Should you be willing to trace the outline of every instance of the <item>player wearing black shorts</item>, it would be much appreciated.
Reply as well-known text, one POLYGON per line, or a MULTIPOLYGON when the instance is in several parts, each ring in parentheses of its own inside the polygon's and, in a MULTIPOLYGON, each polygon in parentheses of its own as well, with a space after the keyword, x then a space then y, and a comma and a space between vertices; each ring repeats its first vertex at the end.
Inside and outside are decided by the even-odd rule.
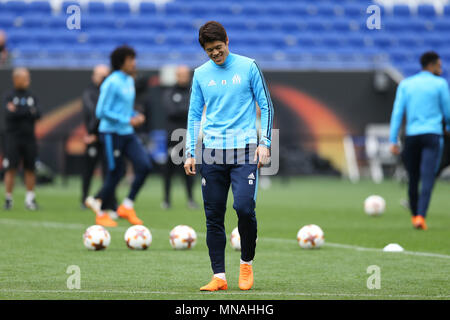
POLYGON ((21 162, 23 163, 24 174, 26 189, 25 205, 28 210, 35 210, 38 208, 36 203, 34 190, 36 178, 35 177, 35 164, 37 156, 37 145, 34 130, 35 122, 40 116, 37 98, 28 90, 30 83, 30 72, 25 68, 15 68, 12 75, 14 88, 12 91, 6 94, 3 103, 5 110, 5 139, 3 163, 2 162, 5 173, 4 180, 6 192, 4 209, 11 209, 13 204, 13 199, 12 194, 14 186, 14 181, 17 170, 21 162))

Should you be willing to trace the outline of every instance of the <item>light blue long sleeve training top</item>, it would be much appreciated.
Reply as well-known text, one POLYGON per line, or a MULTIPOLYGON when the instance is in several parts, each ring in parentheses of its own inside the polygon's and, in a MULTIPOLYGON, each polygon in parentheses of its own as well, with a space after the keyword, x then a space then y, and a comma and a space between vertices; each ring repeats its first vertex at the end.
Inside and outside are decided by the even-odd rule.
POLYGON ((402 80, 398 86, 390 123, 390 142, 396 144, 404 113, 406 112, 406 136, 425 134, 443 134, 443 126, 442 121, 445 120, 446 124, 450 124, 450 101, 449 88, 447 82, 444 78, 435 75, 428 71, 422 71, 417 74, 402 80))
POLYGON ((235 54, 229 53, 223 65, 218 65, 211 60, 195 69, 192 83, 188 118, 187 131, 186 151, 189 156, 195 157, 195 147, 197 142, 204 104, 206 107, 206 120, 202 127, 204 135, 203 142, 206 148, 225 149, 243 148, 249 143, 257 143, 256 116, 256 101, 261 109, 261 134, 260 143, 270 147, 274 110, 268 89, 261 71, 253 59, 235 54))
POLYGON ((100 119, 99 132, 106 133, 116 133, 120 135, 131 134, 134 132, 134 128, 130 125, 130 120, 136 113, 134 110, 135 91, 134 80, 131 76, 119 70, 120 71, 115 71, 105 79, 100 88, 100 93, 96 108, 96 117, 100 119))

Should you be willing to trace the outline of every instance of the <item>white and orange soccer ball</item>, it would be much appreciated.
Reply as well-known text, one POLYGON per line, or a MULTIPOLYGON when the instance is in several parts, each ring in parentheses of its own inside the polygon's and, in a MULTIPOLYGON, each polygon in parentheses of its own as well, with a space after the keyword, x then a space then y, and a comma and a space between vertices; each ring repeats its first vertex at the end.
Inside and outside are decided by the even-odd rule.
POLYGON ((86 229, 85 233, 83 235, 83 242, 85 247, 90 250, 101 250, 105 249, 109 246, 111 239, 109 232, 102 226, 98 225, 93 225, 86 229))
POLYGON ((151 245, 152 241, 152 235, 149 229, 142 225, 135 225, 128 228, 124 235, 124 239, 128 248, 132 249, 141 250, 145 250, 151 245))
POLYGON ((364 211, 370 216, 378 216, 382 214, 385 210, 386 206, 386 202, 385 201, 381 196, 377 195, 372 195, 368 197, 367 197, 364 202, 364 211))
POLYGON ((324 234, 322 230, 319 226, 312 224, 303 226, 298 232, 297 235, 297 240, 301 248, 308 249, 315 249, 319 248, 323 245, 325 241, 324 234))
POLYGON ((178 250, 189 249, 193 248, 195 246, 197 239, 196 233, 193 228, 186 225, 179 225, 175 227, 170 231, 170 243, 173 248, 178 250))
POLYGON ((238 227, 234 228, 230 236, 230 239, 231 245, 234 250, 239 251, 241 250, 241 244, 240 235, 238 229, 238 227))

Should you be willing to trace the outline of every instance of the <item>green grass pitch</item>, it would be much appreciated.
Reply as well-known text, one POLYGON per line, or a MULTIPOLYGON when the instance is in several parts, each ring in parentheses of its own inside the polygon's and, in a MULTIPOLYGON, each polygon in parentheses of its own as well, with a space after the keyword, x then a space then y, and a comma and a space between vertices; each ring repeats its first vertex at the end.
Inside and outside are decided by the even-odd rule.
MULTIPOLYGON (((24 186, 16 186, 14 209, 10 211, 0 211, 0 299, 256 299, 450 299, 450 183, 440 180, 435 187, 427 221, 429 230, 419 231, 412 228, 409 214, 399 203, 406 193, 404 186, 392 181, 387 181, 377 185, 369 181, 353 184, 345 180, 325 178, 293 178, 287 181, 275 178, 269 190, 259 189, 256 212, 258 221, 258 241, 254 266, 255 284, 252 290, 244 292, 238 289, 239 253, 229 246, 229 235, 237 223, 230 192, 226 221, 227 235, 226 264, 229 289, 221 292, 209 293, 200 292, 199 287, 207 283, 212 276, 205 238, 205 220, 203 210, 188 210, 181 180, 176 180, 173 192, 173 209, 166 211, 161 209, 162 187, 160 178, 150 176, 138 197, 137 212, 153 235, 153 243, 147 251, 132 251, 126 247, 123 236, 129 225, 127 221, 120 220, 118 228, 109 228, 112 239, 110 247, 103 251, 89 251, 82 245, 82 235, 85 229, 94 223, 94 213, 79 208, 80 186, 78 179, 71 179, 66 187, 59 183, 38 188, 38 201, 42 207, 39 212, 26 211, 23 204, 24 186), (301 226, 312 223, 319 225, 325 232, 326 244, 319 250, 301 250, 296 241, 296 234, 301 226), (169 245, 169 231, 178 224, 187 224, 195 229, 198 235, 197 245, 189 251, 175 251, 169 245), (363 211, 363 201, 370 194, 378 194, 386 198, 387 211, 380 217, 369 217, 363 211), (71 275, 65 272, 71 264, 79 266, 81 273, 81 289, 67 289, 67 279, 71 275), (381 289, 368 289, 367 282, 371 274, 366 271, 371 264, 380 267, 381 289), (405 253, 387 253, 380 250, 389 243, 398 243, 405 249, 405 253)), ((126 193, 129 187, 123 182, 119 190, 120 200, 126 193)), ((196 199, 201 203, 200 185, 198 180, 195 187, 196 199)), ((98 179, 92 189, 100 185, 98 179)))

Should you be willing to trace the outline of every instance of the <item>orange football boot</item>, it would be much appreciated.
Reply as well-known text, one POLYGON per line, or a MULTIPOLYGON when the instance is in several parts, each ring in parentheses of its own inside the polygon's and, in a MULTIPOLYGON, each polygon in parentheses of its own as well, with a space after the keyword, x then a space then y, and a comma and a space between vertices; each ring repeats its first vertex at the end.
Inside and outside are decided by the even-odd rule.
POLYGON ((200 291, 211 291, 226 290, 228 289, 227 282, 228 281, 213 276, 212 280, 206 285, 200 288, 200 291))
POLYGON ((117 222, 114 221, 108 214, 104 213, 104 214, 96 216, 96 224, 99 225, 107 227, 115 227, 117 226, 117 222))
POLYGON ((423 216, 419 215, 417 215, 413 221, 413 224, 416 229, 428 230, 426 229, 428 229, 426 224, 425 219, 423 216))
POLYGON ((134 208, 128 208, 121 204, 117 210, 117 213, 119 217, 126 219, 132 224, 135 225, 142 225, 143 223, 143 221, 137 217, 134 208))
POLYGON ((253 279, 253 274, 252 265, 246 264, 240 264, 239 286, 240 290, 248 290, 252 288, 254 280, 253 279))

